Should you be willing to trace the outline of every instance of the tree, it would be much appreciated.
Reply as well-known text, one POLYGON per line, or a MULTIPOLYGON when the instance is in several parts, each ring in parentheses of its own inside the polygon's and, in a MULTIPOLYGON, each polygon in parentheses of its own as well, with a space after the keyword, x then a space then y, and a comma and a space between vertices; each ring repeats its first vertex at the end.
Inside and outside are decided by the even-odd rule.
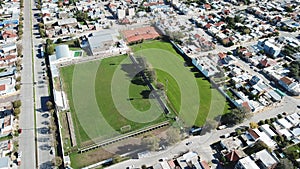
POLYGON ((18 76, 16 79, 17 82, 20 82, 21 80, 21 76, 18 76))
POLYGON ((214 120, 210 119, 207 119, 205 124, 202 128, 202 134, 204 134, 211 131, 212 129, 216 129, 218 125, 218 122, 214 120))
POLYGON ((249 28, 245 28, 244 30, 243 28, 243 33, 246 34, 250 34, 251 30, 249 28))
POLYGON ((156 88, 160 90, 164 90, 164 84, 160 82, 157 82, 156 87, 156 88))
POLYGON ((13 106, 14 108, 18 108, 21 107, 21 100, 18 100, 13 102, 13 106))
POLYGON ((291 161, 289 159, 285 158, 280 158, 280 162, 279 163, 275 168, 276 169, 291 169, 295 168, 295 167, 291 161))
POLYGON ((40 23, 38 24, 39 28, 44 28, 44 24, 42 23, 40 23))
POLYGON ((51 45, 53 42, 54 41, 50 39, 46 39, 46 45, 51 45))
POLYGON ((22 44, 17 44, 17 53, 19 57, 23 54, 22 53, 23 48, 22 44))
POLYGON ((254 122, 250 122, 249 126, 250 124, 250 128, 255 129, 253 128, 258 128, 258 124, 254 122))
POLYGON ((62 165, 62 161, 63 162, 61 158, 62 157, 57 156, 53 159, 52 160, 53 165, 57 166, 57 167, 62 165))
POLYGON ((239 23, 243 22, 241 21, 241 17, 239 15, 235 15, 234 20, 234 22, 239 23))
POLYGON ((171 129, 170 127, 166 133, 167 138, 166 136, 166 138, 167 142, 171 145, 176 143, 180 141, 181 139, 180 131, 178 129, 171 127, 171 129))
POLYGON ((74 41, 74 47, 80 47, 80 42, 78 38, 74 41))
POLYGON ((234 109, 230 112, 223 115, 222 114, 221 121, 222 123, 230 125, 233 125, 241 123, 246 117, 247 119, 247 114, 245 110, 242 108, 238 109, 234 109))
POLYGON ((75 14, 76 19, 80 22, 85 22, 88 18, 88 14, 85 12, 79 11, 78 10, 75 14))
POLYGON ((48 110, 51 110, 53 107, 53 103, 51 101, 47 101, 46 104, 48 110))
POLYGON ((157 79, 155 70, 153 68, 149 68, 144 71, 146 77, 149 81, 151 83, 156 81, 156 79, 157 79))
POLYGON ((14 108, 14 114, 15 116, 19 116, 20 112, 21 112, 20 109, 21 108, 14 108))
POLYGON ((36 7, 39 11, 41 9, 41 5, 37 4, 36 7))
POLYGON ((122 157, 119 155, 115 155, 113 158, 113 163, 118 163, 122 161, 122 157))
POLYGON ((56 42, 58 44, 62 43, 63 42, 61 38, 58 38, 56 42))
POLYGON ((260 125, 266 124, 264 122, 264 121, 265 120, 261 120, 257 123, 260 125))
POLYGON ((290 63, 289 71, 290 70, 289 76, 299 80, 300 78, 300 69, 299 71, 300 67, 300 61, 298 60, 299 61, 294 61, 290 63))
POLYGON ((141 166, 141 169, 147 169, 146 165, 145 164, 141 166))
POLYGON ((44 29, 40 28, 39 27, 39 32, 41 37, 44 38, 42 37, 46 37, 46 33, 44 29))
POLYGON ((54 52, 54 46, 52 45, 47 45, 46 50, 46 54, 48 55, 52 55, 54 52))

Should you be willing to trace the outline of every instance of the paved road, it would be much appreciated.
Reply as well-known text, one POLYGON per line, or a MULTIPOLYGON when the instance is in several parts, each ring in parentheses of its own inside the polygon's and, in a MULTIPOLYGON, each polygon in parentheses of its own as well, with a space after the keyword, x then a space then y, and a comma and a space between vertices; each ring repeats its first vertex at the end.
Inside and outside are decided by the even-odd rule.
MULTIPOLYGON (((211 144, 220 140, 220 136, 225 133, 229 133, 234 131, 238 126, 249 126, 249 122, 258 122, 259 120, 274 117, 279 113, 286 112, 290 114, 300 110, 296 108, 300 103, 300 99, 297 99, 287 96, 278 104, 273 106, 273 108, 260 113, 257 113, 249 119, 247 119, 242 123, 232 128, 228 128, 223 130, 215 130, 202 136, 194 136, 181 142, 174 146, 168 148, 167 150, 159 152, 152 152, 150 156, 142 159, 131 159, 127 161, 122 162, 112 166, 108 167, 108 169, 115 169, 124 168, 128 166, 140 167, 144 164, 148 166, 158 163, 158 159, 162 158, 166 158, 171 159, 177 154, 186 150, 196 151, 200 156, 201 160, 210 161, 214 159, 212 150, 210 147, 211 144), (193 143, 188 146, 184 143, 191 141, 193 143)), ((216 168, 216 164, 212 164, 215 166, 216 168)))
MULTIPOLYGON (((49 126, 51 117, 45 106, 46 102, 49 98, 48 87, 48 82, 44 79, 46 75, 45 66, 42 62, 45 63, 45 58, 38 58, 39 54, 38 54, 41 44, 42 40, 39 35, 38 28, 34 26, 38 24, 36 18, 34 18, 34 14, 41 12, 37 10, 32 10, 33 17, 32 21, 33 25, 33 39, 34 71, 34 75, 36 83, 35 88, 35 95, 36 103, 35 101, 36 111, 36 117, 37 139, 37 154, 38 158, 37 163, 39 169, 51 169, 52 165, 51 161, 55 154, 53 146, 53 138, 49 131, 49 126), (52 153, 49 152, 52 151, 52 153)), ((32 1, 32 9, 36 9, 33 0, 32 1)))
POLYGON ((26 0, 24 3, 24 27, 23 42, 23 69, 21 73, 22 78, 21 80, 22 84, 20 94, 20 98, 22 102, 20 118, 20 127, 23 131, 19 138, 19 142, 20 146, 19 147, 20 151, 22 151, 23 155, 21 158, 21 164, 20 169, 32 169, 36 168, 36 153, 35 145, 34 110, 33 86, 32 63, 32 46, 31 39, 32 41, 31 26, 31 18, 30 14, 31 10, 31 1, 26 0))

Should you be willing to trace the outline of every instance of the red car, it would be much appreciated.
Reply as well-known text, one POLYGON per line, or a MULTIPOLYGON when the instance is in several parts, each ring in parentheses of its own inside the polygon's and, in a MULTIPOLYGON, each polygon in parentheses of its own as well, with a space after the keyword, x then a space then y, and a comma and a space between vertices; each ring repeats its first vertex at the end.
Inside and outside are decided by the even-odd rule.
POLYGON ((22 129, 18 129, 18 133, 21 134, 22 133, 22 129))

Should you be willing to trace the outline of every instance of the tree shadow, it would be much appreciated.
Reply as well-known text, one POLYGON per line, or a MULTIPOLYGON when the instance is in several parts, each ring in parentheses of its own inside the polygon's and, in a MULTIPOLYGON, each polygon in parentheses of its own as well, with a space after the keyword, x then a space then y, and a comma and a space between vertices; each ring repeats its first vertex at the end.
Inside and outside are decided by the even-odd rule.
POLYGON ((202 73, 198 72, 196 72, 195 74, 194 72, 194 77, 197 78, 205 78, 202 73))
POLYGON ((191 67, 190 70, 192 72, 199 72, 199 70, 195 67, 191 67))
POLYGON ((122 70, 127 73, 127 76, 132 79, 136 76, 138 72, 138 68, 135 64, 131 63, 132 64, 121 64, 121 70, 122 70))
POLYGON ((150 97, 151 91, 149 90, 144 90, 140 93, 143 99, 149 99, 150 97))
POLYGON ((48 97, 42 96, 41 99, 41 110, 43 111, 47 111, 48 109, 46 105, 47 101, 50 101, 50 97, 46 96, 48 97))
POLYGON ((143 79, 140 74, 138 74, 134 77, 133 78, 131 81, 131 83, 138 85, 146 86, 147 85, 143 79))

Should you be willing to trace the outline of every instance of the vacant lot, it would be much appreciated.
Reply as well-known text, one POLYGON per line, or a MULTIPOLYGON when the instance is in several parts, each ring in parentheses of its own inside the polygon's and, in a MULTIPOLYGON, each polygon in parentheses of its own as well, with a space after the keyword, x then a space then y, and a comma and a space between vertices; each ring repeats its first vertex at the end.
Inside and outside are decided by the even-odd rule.
POLYGON ((167 120, 155 100, 147 97, 143 94, 149 90, 147 86, 140 85, 131 83, 130 77, 128 75, 131 62, 125 55, 120 56, 109 58, 98 61, 90 62, 61 68, 60 72, 64 82, 64 88, 67 93, 68 98, 73 120, 77 142, 79 145, 96 140, 98 141, 110 138, 126 132, 138 129, 167 120), (151 121, 139 121, 135 120, 135 116, 141 118, 140 116, 147 117, 147 114, 151 121), (120 87, 125 85, 129 86, 124 90, 118 91, 120 87), (120 131, 123 126, 124 130, 120 131), (112 82, 113 77, 115 80, 112 82))
POLYGON ((224 112, 228 112, 229 106, 225 99, 216 89, 212 89, 210 82, 205 79, 193 66, 187 64, 181 56, 175 51, 170 43, 158 41, 149 41, 133 46, 136 57, 146 57, 147 61, 156 69, 157 79, 159 82, 163 83, 166 91, 170 107, 174 109, 185 122, 190 125, 193 124, 200 126, 204 125, 207 118, 212 119, 219 115, 223 114, 224 112))

